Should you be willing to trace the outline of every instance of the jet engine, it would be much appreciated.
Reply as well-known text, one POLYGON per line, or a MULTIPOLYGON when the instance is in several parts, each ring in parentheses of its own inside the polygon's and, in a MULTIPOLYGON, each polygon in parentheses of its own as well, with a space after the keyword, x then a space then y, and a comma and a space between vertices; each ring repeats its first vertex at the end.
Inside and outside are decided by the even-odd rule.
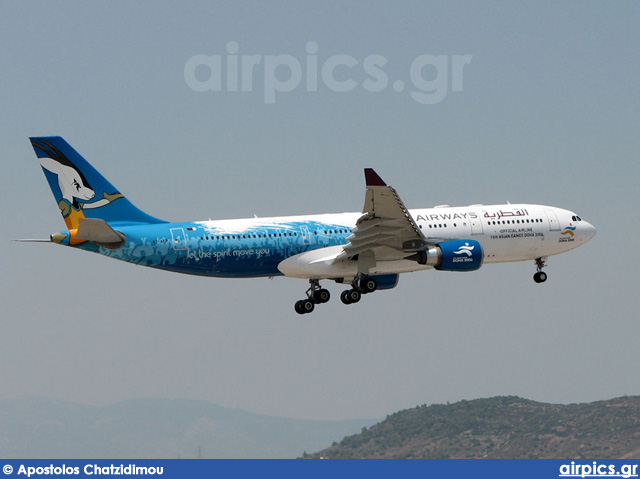
POLYGON ((449 271, 474 271, 479 269, 482 264, 484 255, 482 247, 478 241, 467 239, 453 240, 446 241, 424 248, 408 258, 417 262, 420 264, 433 266, 436 270, 449 271))

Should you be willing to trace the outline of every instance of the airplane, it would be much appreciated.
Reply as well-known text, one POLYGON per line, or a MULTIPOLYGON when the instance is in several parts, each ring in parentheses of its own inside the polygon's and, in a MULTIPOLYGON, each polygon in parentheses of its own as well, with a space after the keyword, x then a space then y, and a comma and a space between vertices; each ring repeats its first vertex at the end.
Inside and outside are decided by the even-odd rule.
POLYGON ((485 264, 533 260, 536 268, 533 281, 544 284, 548 275, 543 271, 549 257, 574 249, 594 237, 597 229, 574 212, 556 207, 532 204, 475 205, 460 207, 441 206, 409 210, 396 192, 371 168, 364 169, 366 188, 362 213, 350 213, 199 221, 171 223, 149 215, 137 208, 60 136, 29 138, 66 224, 66 230, 53 234, 46 241, 100 254, 135 264, 174 272, 212 277, 241 278, 285 276, 309 280, 305 298, 295 302, 295 311, 300 314, 311 313, 317 305, 330 301, 330 292, 319 284, 321 280, 330 280, 349 286, 339 297, 346 305, 357 303, 363 295, 396 287, 401 273, 433 269, 438 271, 471 272, 485 264))

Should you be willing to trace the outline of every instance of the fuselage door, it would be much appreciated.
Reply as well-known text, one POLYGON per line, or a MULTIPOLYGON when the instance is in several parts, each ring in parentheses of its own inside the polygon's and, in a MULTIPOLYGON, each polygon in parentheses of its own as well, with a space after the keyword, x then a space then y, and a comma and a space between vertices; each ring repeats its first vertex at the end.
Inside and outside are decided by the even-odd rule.
POLYGON ((479 235, 484 233, 483 230, 483 226, 481 221, 480 216, 474 213, 473 216, 470 216, 471 232, 472 235, 479 235))
POLYGON ((556 214, 555 211, 551 210, 545 210, 545 213, 548 219, 549 223, 550 231, 559 231, 560 227, 558 219, 556 214))
POLYGON ((183 228, 171 228, 170 231, 171 232, 173 249, 177 251, 180 250, 187 250, 187 245, 185 233, 183 228))
POLYGON ((310 232, 307 226, 305 225, 300 227, 304 245, 305 244, 310 244, 311 238, 310 232))

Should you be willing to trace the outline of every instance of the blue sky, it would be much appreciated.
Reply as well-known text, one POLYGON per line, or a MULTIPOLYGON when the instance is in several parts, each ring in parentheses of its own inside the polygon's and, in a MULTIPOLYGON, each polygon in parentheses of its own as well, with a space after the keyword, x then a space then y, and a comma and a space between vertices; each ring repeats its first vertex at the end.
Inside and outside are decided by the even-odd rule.
MULTIPOLYGON (((376 417, 419 404, 510 394, 551 402, 582 402, 640 393, 638 254, 639 102, 638 5, 630 2, 480 2, 327 2, 199 2, 28 3, 0 3, 0 99, 2 259, 0 362, 1 397, 48 396, 89 404, 106 404, 133 397, 191 397, 265 414, 314 419, 376 417), (410 208, 447 204, 522 202, 546 204, 572 209, 598 228, 597 238, 578 250, 550 259, 546 285, 532 283, 533 263, 491 265, 469 274, 426 272, 403 275, 397 289, 369 296, 356 306, 346 307, 336 300, 342 286, 327 284, 335 299, 309 316, 299 317, 292 308, 308 285, 293 279, 222 280, 192 277, 141 268, 53 245, 10 242, 14 238, 43 238, 65 228, 27 137, 61 134, 136 205, 155 216, 175 221, 361 210, 364 198, 363 167, 372 167, 397 190, 410 208), (194 91, 185 80, 185 65, 196 55, 226 57, 229 42, 238 44, 238 55, 261 55, 250 91, 194 91), (447 94, 436 104, 422 104, 412 99, 411 65, 424 54, 447 60, 447 94), (274 103, 265 103, 266 59, 285 56, 304 67, 303 79, 293 91, 276 93, 274 103), (358 63, 332 70, 337 81, 354 80, 358 86, 347 92, 335 92, 319 72, 317 92, 306 87, 309 42, 316 43, 319 69, 337 55, 352 57, 358 63), (365 59, 383 57, 388 86, 377 93, 365 89, 365 59), (453 57, 468 55, 461 91, 453 91, 453 57), (392 88, 397 79, 405 83, 402 92, 392 88)), ((439 71, 428 65, 419 72, 423 81, 435 80, 439 71)), ((281 66, 277 79, 287 81, 289 70, 281 66)))

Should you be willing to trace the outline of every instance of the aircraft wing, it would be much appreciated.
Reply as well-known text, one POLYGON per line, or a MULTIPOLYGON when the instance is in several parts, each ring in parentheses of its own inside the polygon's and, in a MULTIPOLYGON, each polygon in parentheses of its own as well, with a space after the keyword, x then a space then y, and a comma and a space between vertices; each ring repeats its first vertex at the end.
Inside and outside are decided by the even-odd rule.
POLYGON ((352 259, 356 256, 366 255, 372 260, 387 260, 402 259, 417 251, 426 245, 431 243, 423 234, 396 191, 385 183, 373 169, 365 168, 366 192, 363 213, 352 230, 352 235, 348 236, 349 243, 345 245, 342 252, 335 260, 352 259))

